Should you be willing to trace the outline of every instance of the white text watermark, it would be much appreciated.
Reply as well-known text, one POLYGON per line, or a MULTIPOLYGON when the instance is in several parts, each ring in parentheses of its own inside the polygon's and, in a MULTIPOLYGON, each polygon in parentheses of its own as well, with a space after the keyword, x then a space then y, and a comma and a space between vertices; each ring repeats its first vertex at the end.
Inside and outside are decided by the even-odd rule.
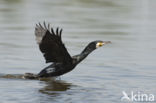
POLYGON ((123 96, 121 97, 121 101, 128 101, 141 102, 154 102, 155 101, 154 94, 150 93, 136 92, 130 91, 132 92, 127 93, 126 91, 122 91, 123 96))

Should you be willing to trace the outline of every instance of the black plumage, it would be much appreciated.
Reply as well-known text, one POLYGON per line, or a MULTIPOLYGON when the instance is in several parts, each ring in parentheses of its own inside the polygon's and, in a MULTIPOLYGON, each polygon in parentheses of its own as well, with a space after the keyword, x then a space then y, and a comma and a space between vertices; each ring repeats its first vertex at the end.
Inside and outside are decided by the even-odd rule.
POLYGON ((100 47, 105 44, 110 43, 110 41, 102 41, 100 40, 94 41, 88 44, 88 46, 78 55, 73 56, 71 57, 64 45, 61 38, 62 30, 62 29, 57 28, 55 32, 53 29, 54 28, 50 28, 50 24, 46 25, 44 21, 44 23, 43 27, 40 23, 36 25, 35 32, 36 40, 39 45, 40 50, 43 54, 46 61, 46 63, 52 62, 52 64, 42 70, 38 75, 38 77, 50 77, 59 76, 64 74, 74 69, 77 64, 81 62, 84 58, 94 50, 99 47, 100 47))

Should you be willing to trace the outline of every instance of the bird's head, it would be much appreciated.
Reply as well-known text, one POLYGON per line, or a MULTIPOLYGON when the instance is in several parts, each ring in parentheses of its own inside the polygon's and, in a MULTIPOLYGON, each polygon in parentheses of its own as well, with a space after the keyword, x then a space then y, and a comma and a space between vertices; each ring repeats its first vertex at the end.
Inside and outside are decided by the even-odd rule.
POLYGON ((97 40, 99 41, 94 41, 96 45, 95 47, 97 48, 101 47, 106 44, 111 43, 111 41, 103 41, 97 40))
POLYGON ((88 45, 85 50, 91 51, 103 46, 104 45, 112 42, 110 41, 105 41, 98 40, 94 41, 88 44, 88 45))
POLYGON ((111 41, 105 41, 97 40, 95 41, 94 41, 90 43, 89 43, 88 47, 93 49, 97 49, 97 48, 101 47, 106 44, 111 43, 111 41))
POLYGON ((94 41, 88 44, 88 46, 84 49, 82 53, 89 53, 98 48, 101 47, 106 44, 111 43, 110 41, 105 41, 97 40, 95 41, 94 41))

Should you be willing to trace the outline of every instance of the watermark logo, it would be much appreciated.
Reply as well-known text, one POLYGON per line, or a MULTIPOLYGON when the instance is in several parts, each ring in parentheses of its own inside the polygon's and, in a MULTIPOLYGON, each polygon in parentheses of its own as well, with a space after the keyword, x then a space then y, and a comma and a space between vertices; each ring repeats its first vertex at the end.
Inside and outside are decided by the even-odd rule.
POLYGON ((135 92, 131 91, 128 96, 128 93, 124 92, 126 91, 122 91, 123 96, 121 97, 121 101, 130 101, 134 102, 132 101, 137 102, 154 102, 155 101, 154 98, 154 94, 150 94, 139 92, 135 92))

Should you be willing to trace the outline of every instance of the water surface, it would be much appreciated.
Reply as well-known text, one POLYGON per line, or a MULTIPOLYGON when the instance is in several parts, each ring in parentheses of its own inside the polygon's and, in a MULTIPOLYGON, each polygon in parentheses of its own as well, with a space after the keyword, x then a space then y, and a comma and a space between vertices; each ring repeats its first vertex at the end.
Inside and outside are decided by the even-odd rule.
POLYGON ((0 5, 0 70, 2 74, 21 74, 28 72, 37 73, 47 65, 42 55, 39 50, 35 40, 34 31, 35 25, 36 23, 45 21, 50 23, 54 27, 60 26, 59 27, 63 28, 63 40, 71 55, 79 54, 89 42, 95 40, 109 40, 113 43, 98 49, 91 54, 71 72, 61 76, 61 80, 45 81, 13 79, 0 79, 0 102, 5 103, 60 103, 121 103, 122 91, 129 93, 132 91, 136 92, 140 91, 146 93, 151 93, 156 95, 156 69, 156 63, 155 65, 156 57, 155 53, 156 51, 156 34, 156 12, 155 14, 156 1, 152 0, 77 0, 27 0, 1 0, 0 5))

